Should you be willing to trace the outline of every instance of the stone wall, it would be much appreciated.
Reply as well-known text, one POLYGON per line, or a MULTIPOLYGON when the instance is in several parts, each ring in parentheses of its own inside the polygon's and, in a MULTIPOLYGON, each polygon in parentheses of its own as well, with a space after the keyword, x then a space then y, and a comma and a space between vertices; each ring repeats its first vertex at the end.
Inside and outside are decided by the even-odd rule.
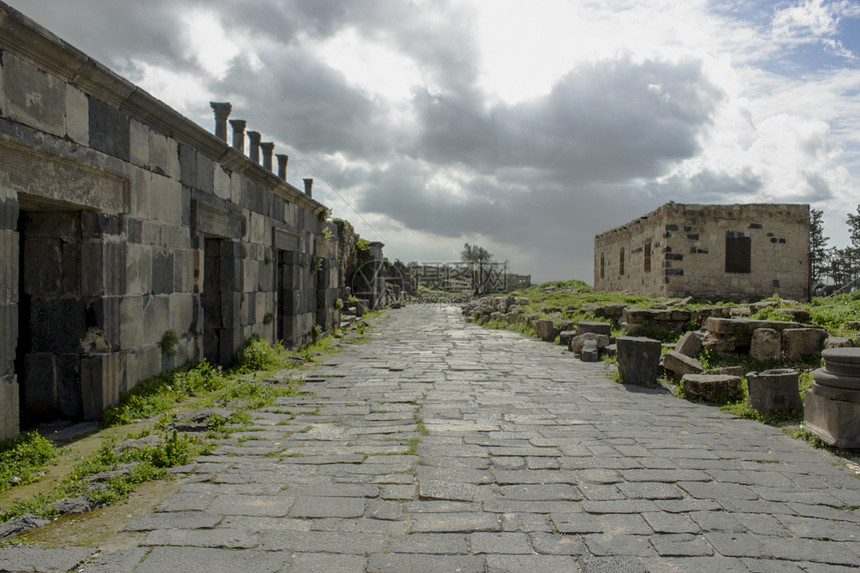
POLYGON ((783 298, 806 300, 809 296, 809 206, 784 204, 698 205, 668 203, 639 219, 595 237, 594 260, 594 282, 596 290, 608 290, 673 297, 688 296, 765 297, 777 293, 783 298))
POLYGON ((60 40, 0 2, 0 440, 16 435, 21 427, 54 417, 93 419, 142 379, 191 360, 206 359, 227 366, 250 335, 302 345, 316 323, 327 329, 335 320, 334 302, 343 290, 337 259, 337 239, 325 219, 326 209, 311 197, 308 181, 304 192, 285 182, 286 156, 279 156, 279 175, 272 172, 272 145, 259 140, 259 133, 249 132, 251 157, 244 155, 245 121, 234 120, 234 146, 227 145, 226 127, 230 104, 214 104, 217 137, 60 40))
POLYGON ((665 247, 663 229, 666 225, 665 207, 661 208, 625 225, 596 236, 594 246, 594 286, 595 290, 616 291, 626 291, 638 294, 662 294, 663 286, 663 251, 665 247))

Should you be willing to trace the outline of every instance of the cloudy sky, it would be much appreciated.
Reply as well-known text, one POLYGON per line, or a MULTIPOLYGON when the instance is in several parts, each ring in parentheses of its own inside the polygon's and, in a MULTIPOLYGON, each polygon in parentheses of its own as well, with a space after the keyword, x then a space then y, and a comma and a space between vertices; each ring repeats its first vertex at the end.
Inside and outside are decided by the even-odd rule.
POLYGON ((860 204, 860 0, 797 0, 775 1, 729 0, 359 0, 5 0, 20 11, 210 130, 215 125, 208 101, 231 101, 234 113, 290 157, 288 180, 300 188, 303 177, 315 177, 314 196, 353 223, 364 238, 384 241, 389 259, 432 261, 456 260, 464 242, 477 243, 535 281, 577 278, 592 282, 593 235, 638 217, 664 203, 803 202, 825 211, 825 231, 837 247, 848 243, 845 216, 860 204))

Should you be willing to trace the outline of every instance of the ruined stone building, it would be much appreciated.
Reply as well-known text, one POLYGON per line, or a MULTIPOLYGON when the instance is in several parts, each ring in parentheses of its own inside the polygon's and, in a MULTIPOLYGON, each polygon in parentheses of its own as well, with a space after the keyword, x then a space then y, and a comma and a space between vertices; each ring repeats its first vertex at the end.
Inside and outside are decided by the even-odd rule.
POLYGON ((807 300, 809 296, 809 244, 810 210, 808 205, 785 204, 703 205, 669 203, 627 224, 596 236, 594 243, 594 286, 595 290, 620 291, 669 297, 689 296, 766 297, 776 293, 785 299, 807 300))
POLYGON ((143 378, 200 358, 228 366, 245 341, 253 335, 301 345, 316 324, 327 330, 335 316, 335 299, 342 295, 335 226, 326 221, 327 209, 312 198, 311 179, 302 191, 286 182, 286 155, 277 155, 277 175, 273 171, 273 143, 261 142, 261 133, 248 131, 250 157, 245 154, 245 121, 232 120, 232 146, 226 142, 230 104, 213 104, 216 127, 214 135, 0 2, 0 440, 16 435, 22 425, 56 417, 93 419, 143 378))

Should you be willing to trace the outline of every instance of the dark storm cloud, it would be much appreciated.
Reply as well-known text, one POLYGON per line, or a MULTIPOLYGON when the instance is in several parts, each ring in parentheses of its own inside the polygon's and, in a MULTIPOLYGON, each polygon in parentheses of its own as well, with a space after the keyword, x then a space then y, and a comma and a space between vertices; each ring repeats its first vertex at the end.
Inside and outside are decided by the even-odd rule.
POLYGON ((690 177, 677 175, 663 182, 650 182, 644 185, 644 189, 662 203, 670 201, 693 203, 721 203, 748 202, 760 192, 763 186, 762 179, 748 168, 746 171, 736 176, 705 170, 690 177))
POLYGON ((486 111, 483 102, 474 96, 462 97, 417 93, 415 103, 423 129, 410 153, 437 162, 458 162, 488 173, 501 166, 545 170, 551 177, 569 179, 579 183, 653 176, 662 173, 668 164, 693 156, 699 151, 698 137, 723 95, 704 78, 699 62, 672 63, 655 61, 635 63, 626 58, 582 67, 572 71, 557 84, 547 97, 514 106, 497 106, 486 111))
POLYGON ((308 154, 341 152, 349 156, 371 160, 388 148, 386 134, 391 129, 386 120, 386 110, 363 91, 347 84, 342 74, 318 63, 298 46, 259 53, 264 72, 253 69, 250 63, 240 58, 236 59, 223 79, 211 84, 212 90, 226 100, 244 103, 234 104, 234 117, 242 117, 248 120, 248 128, 263 132, 265 138, 277 138, 308 154))
POLYGON ((117 71, 132 76, 136 73, 131 58, 179 70, 193 71, 198 64, 184 51, 182 23, 176 16, 176 3, 156 0, 146 2, 101 0, 82 0, 59 2, 51 0, 10 1, 12 6, 87 54, 117 71))

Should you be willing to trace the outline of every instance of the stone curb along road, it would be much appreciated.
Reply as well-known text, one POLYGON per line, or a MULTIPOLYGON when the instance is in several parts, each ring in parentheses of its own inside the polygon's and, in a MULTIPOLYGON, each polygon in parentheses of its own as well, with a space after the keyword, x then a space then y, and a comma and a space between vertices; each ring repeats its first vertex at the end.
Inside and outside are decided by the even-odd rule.
POLYGON ((391 312, 366 344, 350 346, 309 374, 304 389, 312 394, 280 399, 277 406, 255 412, 252 430, 234 435, 211 455, 203 456, 179 490, 152 513, 129 521, 124 530, 147 532, 141 546, 102 554, 95 549, 10 547, 0 551, 0 571, 174 572, 493 572, 790 571, 835 572, 860 568, 860 480, 839 458, 787 437, 777 429, 724 414, 712 406, 676 399, 662 389, 645 389, 615 384, 605 363, 581 363, 561 347, 464 323, 456 306, 416 305, 391 312))

